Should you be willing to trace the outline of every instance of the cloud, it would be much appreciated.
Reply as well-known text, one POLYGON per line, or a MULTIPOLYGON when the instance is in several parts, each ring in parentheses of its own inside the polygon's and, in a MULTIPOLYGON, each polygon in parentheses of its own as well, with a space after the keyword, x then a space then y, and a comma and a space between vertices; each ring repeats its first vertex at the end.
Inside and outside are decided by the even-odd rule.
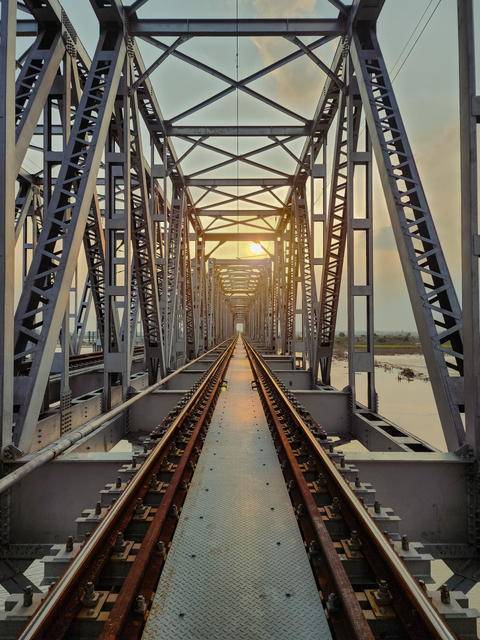
MULTIPOLYGON (((320 95, 324 79, 324 73, 311 61, 304 56, 297 61, 286 65, 268 75, 269 89, 273 91, 272 98, 308 117, 312 115, 320 95)), ((254 7, 258 16, 266 18, 284 16, 291 18, 299 16, 304 17, 314 13, 318 0, 254 0, 254 7)), ((277 38, 270 38, 252 37, 252 41, 257 49, 264 65, 268 65, 285 55, 285 42, 277 38)))
POLYGON ((316 0, 254 0, 254 6, 258 15, 262 17, 275 17, 288 15, 288 17, 293 17, 298 16, 305 17, 306 14, 312 13, 315 9, 317 4, 316 0))

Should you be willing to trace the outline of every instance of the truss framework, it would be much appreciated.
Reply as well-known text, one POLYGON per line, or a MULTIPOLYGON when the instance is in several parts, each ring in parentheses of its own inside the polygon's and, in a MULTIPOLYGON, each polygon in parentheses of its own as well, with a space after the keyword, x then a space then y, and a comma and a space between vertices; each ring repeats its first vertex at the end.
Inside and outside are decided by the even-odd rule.
MULTIPOLYGON (((79 353, 94 309, 98 338, 103 345, 105 364, 104 407, 111 406, 112 387, 121 383, 124 400, 128 396, 138 317, 150 383, 241 327, 266 348, 289 355, 312 375, 312 384, 329 384, 344 260, 347 255, 350 387, 355 401, 355 373, 368 375, 368 406, 376 410, 373 362, 373 253, 371 183, 373 152, 379 171, 402 266, 448 448, 454 451, 466 441, 476 447, 479 420, 478 381, 478 275, 475 222, 468 212, 479 207, 472 179, 465 183, 464 222, 464 281, 468 331, 463 335, 461 311, 374 29, 384 1, 358 0, 349 7, 337 2, 338 16, 330 19, 212 20, 145 19, 140 16, 141 2, 129 8, 116 1, 91 0, 101 31, 93 61, 57 0, 25 0, 32 19, 16 20, 15 2, 1 0, 1 80, 2 200, 0 286, 2 375, 1 394, 3 455, 32 450, 39 418, 50 408, 45 390, 61 335, 63 379, 68 384, 68 351, 79 353), (185 52, 185 45, 200 37, 280 37, 292 46, 288 54, 242 78, 236 78, 185 52), (169 60, 221 82, 225 86, 165 119, 154 92, 153 74, 169 60), (313 63, 324 82, 316 108, 305 116, 257 85, 287 65, 303 59, 313 63), (274 124, 193 125, 211 106, 238 92, 274 116, 274 124), (13 328, 8 312, 14 305, 7 281, 13 270, 15 240, 23 236, 23 283, 13 328), (363 354, 355 349, 355 302, 361 297, 366 304, 367 348, 363 354), (261 258, 221 259, 218 252, 234 243, 252 242, 260 248, 261 258), (354 266, 355 237, 365 237, 365 282, 358 284, 354 266), (86 264, 79 304, 72 311, 71 294, 78 264, 86 264), (360 218, 354 195, 356 179, 365 172, 365 216, 360 218), (43 169, 32 175, 21 165, 32 150, 43 154, 43 169), (17 35, 34 37, 31 46, 15 61, 15 21, 17 35), (327 186, 327 138, 335 138, 329 190, 327 186), (141 51, 147 47, 159 55, 146 67, 141 51), (324 61, 326 45, 335 50, 330 65, 324 61), (241 138, 252 142, 247 151, 239 151, 241 138), (53 148, 56 136, 63 140, 62 153, 53 148), (4 157, 16 157, 15 167, 5 164, 4 157), (466 433, 460 412, 467 408, 466 433), (20 66, 15 87, 15 65, 20 66)), ((462 103, 464 161, 474 153, 474 129, 478 119, 471 59, 473 35, 468 29, 470 2, 459 23, 468 47, 461 50, 461 79, 469 100, 462 103)))

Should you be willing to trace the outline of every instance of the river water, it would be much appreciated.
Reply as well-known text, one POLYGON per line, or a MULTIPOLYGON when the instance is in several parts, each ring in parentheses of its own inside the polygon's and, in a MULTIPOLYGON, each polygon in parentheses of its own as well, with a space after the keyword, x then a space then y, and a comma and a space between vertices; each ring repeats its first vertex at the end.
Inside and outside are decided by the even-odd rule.
MULTIPOLYGON (((446 451, 446 446, 427 373, 425 361, 421 354, 404 354, 399 355, 375 356, 376 363, 392 367, 387 370, 379 366, 375 367, 375 382, 379 403, 379 413, 421 439, 440 450, 446 451), (409 368, 424 377, 410 380, 399 379, 399 374, 402 368, 409 368)), ((348 384, 348 369, 346 360, 334 360, 332 368, 332 385, 338 388, 342 388, 348 384)), ((357 374, 356 387, 358 401, 366 402, 366 374, 357 374)))

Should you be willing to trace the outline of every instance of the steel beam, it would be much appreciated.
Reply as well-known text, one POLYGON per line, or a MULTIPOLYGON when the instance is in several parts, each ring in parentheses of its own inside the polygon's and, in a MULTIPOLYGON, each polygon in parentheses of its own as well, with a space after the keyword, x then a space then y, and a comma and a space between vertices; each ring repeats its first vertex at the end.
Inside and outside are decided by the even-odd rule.
MULTIPOLYGON (((322 383, 330 385, 330 374, 333 355, 336 323, 343 269, 347 230, 347 195, 348 173, 349 168, 347 148, 347 90, 341 92, 339 103, 336 136, 334 148, 326 242, 324 249, 324 260, 320 296, 320 307, 317 346, 317 362, 320 366, 322 383)), ((358 140, 359 117, 355 121, 356 127, 353 133, 358 140)), ((356 146, 352 141, 350 146, 355 150, 356 146)))
POLYGON ((150 384, 156 381, 159 373, 163 377, 165 373, 165 361, 155 256, 153 227, 143 154, 140 115, 137 97, 134 92, 131 99, 132 131, 129 130, 132 168, 136 179, 132 187, 132 237, 134 249, 135 268, 140 306, 142 316, 147 364, 150 384))
POLYGON ((272 233, 205 233, 203 237, 205 241, 248 241, 252 242, 267 241, 274 241, 276 236, 272 233))
POLYGON ((473 0, 458 0, 459 81, 460 121, 461 202, 462 262, 462 295, 463 317, 465 396, 465 415, 466 441, 473 449, 477 458, 480 456, 480 354, 479 271, 480 237, 478 233, 479 206, 478 199, 478 169, 477 136, 480 120, 480 98, 476 96, 474 14, 473 0))
POLYGON ((61 26, 59 23, 56 27, 42 28, 30 50, 16 82, 15 114, 16 118, 16 172, 18 173, 20 169, 43 108, 53 84, 66 49, 61 30, 61 26))
POLYGON ((168 233, 168 263, 165 288, 166 329, 165 343, 166 347, 165 352, 165 357, 166 367, 170 366, 172 358, 174 342, 174 337, 177 330, 176 319, 178 304, 180 274, 182 238, 184 233, 183 226, 187 224, 186 217, 186 194, 184 190, 181 186, 177 185, 172 198, 172 203, 168 233))
POLYGON ((212 187, 225 186, 230 187, 255 186, 276 188, 279 187, 291 185, 291 178, 241 178, 237 179, 233 178, 191 178, 186 175, 186 182, 189 186, 204 187, 212 187))
MULTIPOLYGON (((110 123, 105 148, 105 207, 104 211, 105 227, 105 289, 104 294, 105 310, 103 342, 104 361, 103 366, 103 378, 102 409, 108 412, 112 407, 113 386, 122 383, 122 399, 126 400, 129 388, 131 369, 131 319, 130 308, 133 280, 132 265, 132 176, 130 140, 130 127, 123 126, 125 122, 130 122, 130 99, 124 94, 116 95, 115 116, 110 123)), ((125 81, 129 77, 130 71, 129 61, 124 60, 123 70, 125 81)))
POLYGON ((367 407, 373 411, 377 411, 377 401, 375 384, 373 301, 373 234, 372 211, 372 163, 371 144, 368 129, 366 130, 364 152, 358 152, 360 125, 362 106, 356 80, 353 74, 350 58, 347 64, 348 95, 347 100, 347 162, 346 173, 347 179, 346 200, 347 272, 348 355, 348 375, 352 404, 357 407, 357 384, 359 375, 367 375, 367 407), (362 350, 357 344, 358 327, 366 328, 366 340, 362 350), (362 177, 357 168, 361 163, 365 170, 362 177), (359 193, 363 194, 364 202, 359 204, 359 193), (359 306, 356 301, 364 301, 364 307, 359 306))
POLYGON ((15 205, 15 183, 16 173, 12 161, 15 151, 15 44, 16 0, 2 0, 0 21, 0 454, 5 455, 12 442, 13 412, 13 378, 14 336, 13 330, 15 249, 15 222, 13 214, 15 205))
POLYGON ((15 398, 18 407, 16 431, 15 435, 21 449, 28 450, 31 445, 45 390, 66 305, 86 222, 92 199, 115 97, 119 85, 125 50, 124 34, 102 31, 78 110, 72 127, 72 131, 49 207, 45 215, 44 225, 18 306, 15 318, 15 365, 16 369, 15 398), (31 360, 29 376, 18 376, 21 363, 28 355, 31 360))
POLYGON ((235 36, 295 36, 337 36, 345 34, 345 21, 337 19, 202 19, 139 19, 132 16, 129 22, 129 31, 134 36, 179 36, 183 35, 216 37, 235 36))
POLYGON ((309 135, 311 131, 311 126, 290 126, 286 125, 268 126, 234 126, 186 126, 171 125, 167 126, 167 135, 180 137, 185 136, 200 136, 223 137, 255 137, 262 136, 266 137, 275 136, 291 136, 300 137, 309 135))
POLYGON ((455 450, 464 443, 465 433, 459 409, 464 405, 463 368, 462 315, 453 284, 427 201, 384 60, 376 36, 374 24, 362 25, 362 32, 354 31, 351 43, 351 54, 375 154, 395 238, 439 414, 449 450, 455 450))
POLYGON ((305 185, 295 190, 293 201, 293 217, 296 228, 298 258, 300 279, 302 295, 302 336, 305 343, 305 352, 306 360, 305 364, 314 374, 313 369, 316 353, 316 340, 318 311, 317 292, 312 250, 311 231, 309 224, 306 197, 305 185))
POLYGON ((228 210, 204 209, 197 209, 196 214, 198 216, 207 216, 215 218, 236 218, 237 216, 242 217, 269 217, 281 215, 283 213, 283 209, 280 208, 276 209, 241 209, 237 210, 233 209, 228 210))

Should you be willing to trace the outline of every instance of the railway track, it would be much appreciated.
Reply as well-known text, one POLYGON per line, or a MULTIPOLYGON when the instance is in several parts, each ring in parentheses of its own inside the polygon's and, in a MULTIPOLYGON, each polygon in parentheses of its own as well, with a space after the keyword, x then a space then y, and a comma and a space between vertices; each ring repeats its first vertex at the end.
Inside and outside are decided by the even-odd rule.
MULTIPOLYGON (((103 363, 103 351, 83 353, 70 356, 70 360, 69 367, 71 371, 77 370, 91 366, 100 365, 103 363)), ((30 369, 30 362, 24 362, 21 367, 20 372, 23 375, 27 375, 30 369)), ((138 346, 134 348, 134 358, 142 355, 144 350, 142 346, 138 346)))
MULTIPOLYGON (((358 499, 345 477, 345 459, 336 454, 326 435, 275 377, 258 353, 245 340, 245 345, 254 376, 254 383, 258 390, 273 437, 289 493, 308 552, 311 564, 329 619, 335 637, 368 640, 380 638, 397 638, 454 640, 455 636, 427 597, 425 585, 414 579, 394 549, 394 537, 381 530, 374 521, 375 513, 381 514, 381 507, 377 502, 370 508, 358 499), (356 559, 357 569, 353 574, 348 572, 346 560, 356 559)), ((400 543, 407 550, 409 543, 404 536, 400 543)))
MULTIPOLYGON (((151 435, 152 442, 157 441, 141 466, 134 464, 126 473, 129 479, 117 479, 118 498, 108 508, 97 503, 95 510, 98 525, 86 539, 77 555, 43 601, 19 637, 23 640, 58 640, 62 638, 96 637, 104 640, 122 637, 135 638, 141 636, 149 603, 155 590, 201 448, 203 438, 228 366, 236 341, 232 340, 209 370, 151 435)), ((74 551, 74 539, 67 541, 67 547, 74 551)))
MULTIPOLYGON (((342 640, 461 639, 477 637, 469 634, 475 620, 467 620, 463 634, 461 606, 453 607, 449 621, 439 614, 422 580, 414 578, 410 570, 418 559, 419 573, 425 573, 425 562, 408 540, 389 528, 393 520, 386 509, 371 499, 375 492, 362 482, 320 427, 275 376, 251 344, 243 340, 253 375, 252 385, 259 393, 292 504, 333 638, 342 640), (400 557, 411 560, 409 569, 400 557)), ((78 520, 77 540, 69 539, 55 560, 59 560, 47 595, 27 593, 23 594, 23 611, 31 617, 13 636, 24 640, 141 638, 143 630, 205 437, 236 343, 229 341, 213 365, 150 435, 143 454, 121 470, 116 481, 107 486, 95 508, 85 511, 78 520)), ((441 589, 436 606, 449 605, 451 594, 441 589)), ((51 557, 45 567, 55 565, 51 557)))

